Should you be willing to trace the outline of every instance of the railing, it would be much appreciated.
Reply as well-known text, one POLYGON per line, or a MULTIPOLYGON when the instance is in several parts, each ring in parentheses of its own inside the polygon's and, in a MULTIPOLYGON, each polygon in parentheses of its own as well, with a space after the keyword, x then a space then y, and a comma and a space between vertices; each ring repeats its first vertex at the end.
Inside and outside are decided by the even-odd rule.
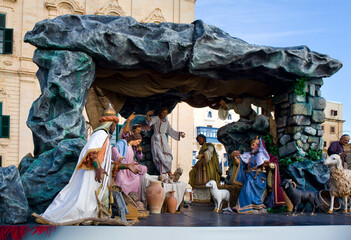
POLYGON ((206 127, 197 127, 197 135, 202 134, 206 136, 206 141, 208 142, 215 143, 219 143, 219 141, 217 139, 217 134, 218 128, 206 127))

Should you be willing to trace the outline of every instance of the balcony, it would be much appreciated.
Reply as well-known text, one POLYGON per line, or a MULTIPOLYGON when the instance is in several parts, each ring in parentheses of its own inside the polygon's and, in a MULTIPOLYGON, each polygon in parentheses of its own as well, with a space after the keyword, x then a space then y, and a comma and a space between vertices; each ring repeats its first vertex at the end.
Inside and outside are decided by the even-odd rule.
POLYGON ((220 143, 217 139, 217 134, 218 128, 206 127, 197 127, 197 135, 202 134, 206 136, 206 141, 212 143, 220 143))

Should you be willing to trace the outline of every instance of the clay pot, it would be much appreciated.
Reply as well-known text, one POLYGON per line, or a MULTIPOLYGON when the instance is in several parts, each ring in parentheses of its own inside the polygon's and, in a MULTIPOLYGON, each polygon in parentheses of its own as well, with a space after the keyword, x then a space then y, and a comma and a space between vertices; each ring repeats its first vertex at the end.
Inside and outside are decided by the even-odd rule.
POLYGON ((169 194, 170 192, 170 197, 168 197, 167 202, 167 208, 169 213, 176 213, 177 201, 177 200, 174 196, 175 191, 170 191, 169 194))
MULTIPOLYGON (((330 204, 331 200, 330 192, 326 190, 320 190, 316 195, 316 201, 315 199, 316 205, 320 210, 326 213, 328 212, 330 208, 330 204)), ((334 211, 336 211, 340 209, 341 207, 340 201, 336 198, 334 198, 334 203, 333 207, 334 211)))
POLYGON ((163 189, 160 181, 152 181, 151 180, 150 185, 146 190, 146 197, 147 203, 151 213, 158 214, 160 215, 163 204, 165 197, 165 193, 164 189, 163 189))

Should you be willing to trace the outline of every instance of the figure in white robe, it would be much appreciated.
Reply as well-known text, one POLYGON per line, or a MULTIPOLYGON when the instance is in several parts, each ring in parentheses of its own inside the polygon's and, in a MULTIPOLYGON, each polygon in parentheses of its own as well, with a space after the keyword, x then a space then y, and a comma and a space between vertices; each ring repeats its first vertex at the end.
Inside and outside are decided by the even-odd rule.
POLYGON ((69 182, 59 193, 43 214, 41 216, 55 223, 63 223, 76 220, 93 217, 97 217, 97 202, 95 192, 96 190, 99 200, 101 201, 105 193, 108 192, 108 185, 110 181, 110 177, 108 176, 111 170, 111 155, 110 132, 113 132, 118 119, 115 112, 111 106, 115 116, 107 115, 105 114, 111 114, 105 109, 104 116, 99 119, 101 124, 93 133, 81 152, 78 161, 77 165, 69 182))
POLYGON ((154 132, 151 139, 151 150, 153 158, 153 161, 158 171, 162 174, 171 172, 173 156, 172 155, 171 149, 168 143, 167 134, 174 139, 179 141, 181 136, 183 139, 185 136, 184 132, 179 132, 173 129, 170 124, 166 118, 168 114, 168 108, 162 108, 159 112, 158 116, 149 116, 155 112, 153 111, 148 111, 146 119, 149 125, 153 127, 154 132))
POLYGON ((254 112, 251 106, 251 104, 257 104, 254 98, 248 97, 244 98, 235 98, 233 102, 227 103, 223 100, 221 100, 220 105, 221 105, 219 109, 218 110, 218 115, 221 120, 223 120, 227 119, 229 113, 227 112, 231 109, 234 109, 235 113, 239 114, 240 115, 240 119, 253 120, 257 116, 256 112, 254 112))

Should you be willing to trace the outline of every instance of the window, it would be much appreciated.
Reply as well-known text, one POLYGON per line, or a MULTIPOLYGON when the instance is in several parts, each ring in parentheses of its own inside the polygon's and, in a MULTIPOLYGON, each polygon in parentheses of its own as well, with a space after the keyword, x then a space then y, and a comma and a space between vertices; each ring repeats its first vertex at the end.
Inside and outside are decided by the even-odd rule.
POLYGON ((0 138, 9 138, 10 128, 10 116, 6 115, 2 115, 2 102, 0 102, 0 138))
POLYGON ((228 120, 232 120, 232 115, 230 114, 228 114, 228 120))
POLYGON ((330 127, 330 132, 331 134, 335 134, 335 127, 333 126, 330 127))
POLYGON ((324 126, 322 126, 321 129, 322 130, 324 131, 324 126))
POLYGON ((196 161, 196 151, 193 151, 192 165, 193 167, 195 165, 196 161))
POLYGON ((327 142, 325 140, 323 143, 323 147, 327 147, 327 142))
POLYGON ((207 116, 208 118, 212 118, 212 113, 213 112, 209 111, 207 116))
POLYGON ((337 110, 331 110, 331 116, 337 116, 337 110))
POLYGON ((224 153, 224 159, 225 163, 224 161, 224 167, 228 167, 229 166, 228 163, 228 154, 226 153, 224 153))
POLYGON ((13 48, 13 29, 5 28, 6 24, 6 15, 4 14, 0 14, 0 54, 12 54, 13 48))

